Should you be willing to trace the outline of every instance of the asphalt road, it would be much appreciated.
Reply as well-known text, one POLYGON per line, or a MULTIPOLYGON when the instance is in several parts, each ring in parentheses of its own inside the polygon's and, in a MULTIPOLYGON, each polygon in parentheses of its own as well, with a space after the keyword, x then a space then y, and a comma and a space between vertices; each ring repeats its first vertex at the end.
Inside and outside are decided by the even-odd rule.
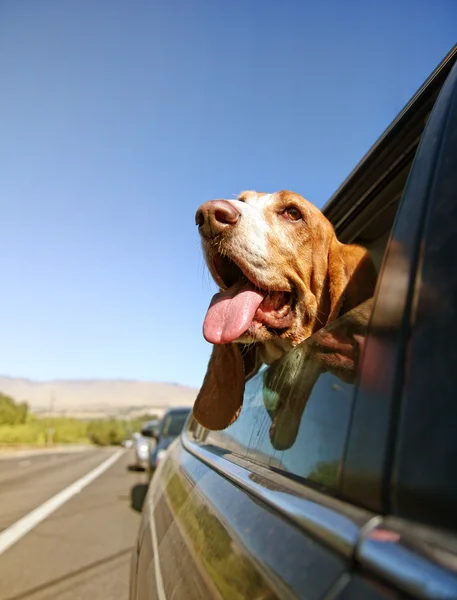
MULTIPOLYGON (((0 555, 0 600, 76 600, 89 598, 93 600, 127 600, 130 556, 139 526, 140 513, 132 508, 131 491, 135 490, 136 506, 138 510, 138 494, 145 490, 146 474, 128 470, 132 457, 131 451, 125 451, 116 463, 0 555)), ((92 449, 82 452, 63 453, 0 459, 0 533, 65 488, 94 469, 116 451, 110 449, 92 449)))

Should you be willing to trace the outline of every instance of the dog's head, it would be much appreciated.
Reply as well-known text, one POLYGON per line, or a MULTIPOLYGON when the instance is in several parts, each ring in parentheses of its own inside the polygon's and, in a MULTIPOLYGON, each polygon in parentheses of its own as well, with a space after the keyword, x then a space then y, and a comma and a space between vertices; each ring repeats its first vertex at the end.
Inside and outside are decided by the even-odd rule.
POLYGON ((271 363, 291 347, 303 341, 339 314, 343 303, 346 311, 370 296, 373 290, 373 277, 366 278, 367 269, 374 270, 365 250, 359 247, 341 244, 337 239, 331 224, 317 208, 298 194, 286 191, 269 194, 248 191, 241 194, 237 200, 216 200, 207 202, 198 209, 196 217, 206 263, 221 291, 212 298, 203 326, 204 338, 215 346, 205 379, 194 408, 194 417, 208 429, 222 429, 235 420, 241 407, 244 378, 255 371, 261 361, 271 363), (353 279, 354 285, 348 288, 348 281, 353 279))

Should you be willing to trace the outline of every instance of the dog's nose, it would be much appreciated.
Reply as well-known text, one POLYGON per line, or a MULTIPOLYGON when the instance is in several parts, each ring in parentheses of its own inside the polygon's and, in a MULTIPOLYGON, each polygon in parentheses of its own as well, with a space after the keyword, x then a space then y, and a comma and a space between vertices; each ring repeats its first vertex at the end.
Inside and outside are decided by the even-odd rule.
POLYGON ((202 236, 207 237, 213 237, 227 228, 232 227, 239 221, 241 214, 231 203, 225 200, 214 200, 205 203, 198 209, 195 217, 196 223, 202 236))

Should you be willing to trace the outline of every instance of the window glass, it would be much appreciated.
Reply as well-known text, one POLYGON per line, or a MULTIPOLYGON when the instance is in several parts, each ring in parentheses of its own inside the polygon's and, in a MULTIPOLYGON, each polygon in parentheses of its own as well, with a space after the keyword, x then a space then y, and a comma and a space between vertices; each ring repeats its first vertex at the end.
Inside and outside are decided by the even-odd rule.
POLYGON ((341 317, 292 350, 273 365, 264 368, 246 384, 243 407, 239 417, 231 426, 220 432, 205 431, 201 438, 205 444, 222 447, 228 458, 232 454, 316 483, 329 490, 337 490, 339 466, 342 459, 349 425, 354 388, 357 378, 359 359, 364 342, 368 320, 371 312, 371 299, 341 317))
POLYGON ((177 436, 180 434, 187 419, 190 409, 189 411, 176 413, 173 413, 165 417, 162 430, 162 436, 177 436))

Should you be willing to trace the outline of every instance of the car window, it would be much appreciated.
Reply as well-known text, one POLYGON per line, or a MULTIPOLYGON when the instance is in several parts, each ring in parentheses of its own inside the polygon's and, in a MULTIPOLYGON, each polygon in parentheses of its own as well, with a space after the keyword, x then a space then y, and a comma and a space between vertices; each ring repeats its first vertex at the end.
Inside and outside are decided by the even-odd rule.
POLYGON ((205 444, 222 447, 234 457, 239 456, 312 482, 330 491, 337 489, 339 468, 344 450, 351 412, 353 391, 357 378, 358 365, 371 308, 371 299, 341 317, 286 354, 283 358, 269 367, 265 367, 246 384, 243 407, 239 417, 231 426, 220 432, 204 431, 205 444))
POLYGON ((189 412, 184 412, 182 413, 178 413, 167 415, 164 420, 162 430, 162 436, 178 436, 181 432, 188 416, 189 412))

